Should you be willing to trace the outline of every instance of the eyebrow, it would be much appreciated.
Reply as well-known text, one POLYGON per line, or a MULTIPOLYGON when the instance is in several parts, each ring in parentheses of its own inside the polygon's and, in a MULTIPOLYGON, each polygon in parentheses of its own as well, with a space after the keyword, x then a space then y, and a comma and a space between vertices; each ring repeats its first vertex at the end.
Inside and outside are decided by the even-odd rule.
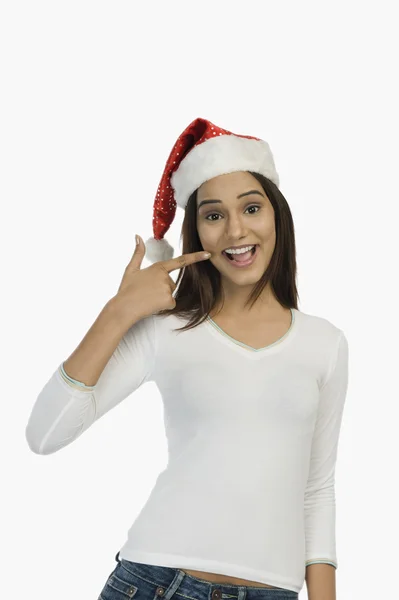
MULTIPOLYGON (((256 190, 251 190, 249 191, 241 194, 237 196, 237 199, 253 194, 257 194, 264 198, 264 196, 260 191, 256 190)), ((211 203, 222 203, 222 201, 220 200, 215 199, 211 199, 207 200, 202 200, 198 206, 198 212, 200 208, 203 205, 211 203)))

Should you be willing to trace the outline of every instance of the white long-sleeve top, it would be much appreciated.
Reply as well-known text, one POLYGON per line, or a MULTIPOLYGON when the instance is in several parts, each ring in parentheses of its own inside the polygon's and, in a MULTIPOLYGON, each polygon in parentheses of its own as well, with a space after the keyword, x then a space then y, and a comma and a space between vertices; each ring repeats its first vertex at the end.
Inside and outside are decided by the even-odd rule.
POLYGON ((304 585, 306 565, 316 562, 328 563, 337 568, 335 529, 335 469, 339 436, 348 382, 348 345, 344 332, 325 319, 292 309, 292 323, 286 334, 272 345, 256 350, 230 337, 209 318, 199 326, 184 332, 173 331, 188 322, 173 315, 151 315, 134 324, 121 340, 93 390, 81 389, 62 375, 62 364, 57 368, 36 399, 26 429, 27 444, 38 454, 54 453, 75 440, 97 420, 149 380, 155 382, 164 402, 164 419, 168 450, 168 465, 159 475, 149 498, 128 532, 119 557, 130 561, 217 573, 256 581, 299 592, 304 585))

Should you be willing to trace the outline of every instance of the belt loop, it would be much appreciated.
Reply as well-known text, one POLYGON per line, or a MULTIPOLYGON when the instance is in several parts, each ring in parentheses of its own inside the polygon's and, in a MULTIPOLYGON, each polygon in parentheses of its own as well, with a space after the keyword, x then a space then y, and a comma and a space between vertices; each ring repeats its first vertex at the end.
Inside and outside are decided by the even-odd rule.
POLYGON ((115 560, 118 562, 120 562, 119 557, 120 552, 118 550, 118 552, 115 557, 115 560))

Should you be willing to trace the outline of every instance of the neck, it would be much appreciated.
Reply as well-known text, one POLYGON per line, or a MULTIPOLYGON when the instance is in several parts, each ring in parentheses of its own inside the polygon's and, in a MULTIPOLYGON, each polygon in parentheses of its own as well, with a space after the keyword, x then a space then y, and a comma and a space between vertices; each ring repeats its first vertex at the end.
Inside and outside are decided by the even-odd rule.
POLYGON ((267 315, 276 314, 283 311, 286 312, 286 309, 279 303, 271 289, 270 286, 266 286, 259 297, 254 304, 245 306, 248 296, 248 291, 241 288, 233 292, 224 289, 224 303, 221 297, 216 304, 213 313, 232 317, 239 316, 243 318, 255 318, 267 315))

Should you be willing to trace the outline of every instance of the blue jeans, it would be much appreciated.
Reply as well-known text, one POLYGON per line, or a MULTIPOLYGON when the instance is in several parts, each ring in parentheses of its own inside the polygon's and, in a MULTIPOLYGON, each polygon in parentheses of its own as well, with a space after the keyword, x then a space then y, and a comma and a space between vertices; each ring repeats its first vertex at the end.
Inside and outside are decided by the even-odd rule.
POLYGON ((201 600, 298 600, 298 593, 293 591, 280 588, 264 588, 252 586, 230 585, 210 582, 193 577, 179 568, 151 565, 119 559, 119 551, 115 558, 118 564, 109 576, 106 583, 97 600, 126 600, 133 599, 137 593, 140 600, 171 600, 176 592, 179 593, 174 600, 180 600, 186 598, 201 600))

